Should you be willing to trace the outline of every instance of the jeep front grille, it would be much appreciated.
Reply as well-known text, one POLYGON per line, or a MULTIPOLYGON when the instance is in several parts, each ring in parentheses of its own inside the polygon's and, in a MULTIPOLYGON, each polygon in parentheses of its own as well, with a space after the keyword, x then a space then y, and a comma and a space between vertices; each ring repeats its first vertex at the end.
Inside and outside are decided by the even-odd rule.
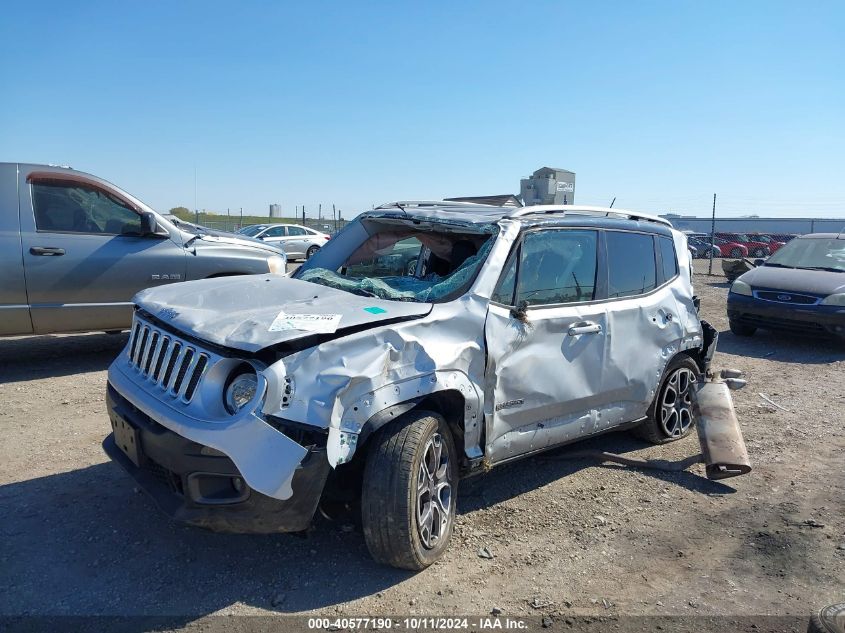
POLYGON ((134 322, 128 351, 129 363, 141 376, 159 387, 172 396, 179 398, 186 403, 190 402, 204 373, 209 365, 209 354, 188 342, 136 317, 134 322))

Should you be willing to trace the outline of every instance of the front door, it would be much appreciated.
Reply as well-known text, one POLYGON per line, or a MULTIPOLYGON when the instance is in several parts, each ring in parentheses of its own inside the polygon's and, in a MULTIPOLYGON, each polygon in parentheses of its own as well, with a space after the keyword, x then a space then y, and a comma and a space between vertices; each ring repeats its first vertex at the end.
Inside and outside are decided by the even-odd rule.
POLYGON ((35 332, 106 330, 128 328, 131 322, 132 296, 142 289, 184 279, 186 268, 185 249, 171 237, 141 235, 140 214, 130 203, 101 184, 55 173, 20 174, 22 247, 28 297, 35 332))
POLYGON ((492 398, 492 408, 487 421, 487 454, 494 463, 593 433, 608 427, 613 422, 604 415, 608 405, 603 388, 603 368, 607 343, 607 318, 604 302, 597 300, 605 295, 605 281, 599 273, 600 232, 584 229, 546 229, 527 232, 512 255, 489 306, 485 332, 488 357, 486 377, 486 398, 492 398))

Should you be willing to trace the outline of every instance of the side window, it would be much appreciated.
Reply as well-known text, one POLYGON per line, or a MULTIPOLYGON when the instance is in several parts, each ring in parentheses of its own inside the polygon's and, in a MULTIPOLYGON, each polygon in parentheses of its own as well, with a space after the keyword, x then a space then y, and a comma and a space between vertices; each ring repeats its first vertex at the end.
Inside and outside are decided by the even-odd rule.
POLYGON ((658 236, 656 241, 660 250, 662 263, 662 270, 663 274, 662 281, 668 281, 677 275, 679 271, 674 245, 674 241, 670 238, 662 236, 658 236))
POLYGON ((513 305, 514 294, 516 278, 516 266, 519 255, 510 258, 510 262, 505 272, 501 278, 496 290, 491 297, 491 300, 506 305, 513 305))
POLYGON ((277 226, 269 229, 261 236, 264 237, 281 237, 285 236, 285 226, 277 226))
POLYGON ((288 236, 301 236, 306 235, 306 231, 303 228, 294 226, 288 226, 288 236))
POLYGON ((36 227, 37 231, 50 231, 94 234, 129 235, 141 235, 141 216, 108 192, 87 184, 69 181, 46 180, 32 182, 32 196, 36 227))
POLYGON ((606 231, 608 268, 608 297, 612 298, 632 296, 647 293, 656 288, 656 270, 654 240, 652 236, 647 234, 606 231))
POLYGON ((594 300, 597 263, 597 233, 593 231, 569 230, 546 230, 529 233, 525 236, 521 249, 521 260, 517 286, 517 306, 524 301, 529 305, 539 305, 584 302, 594 300))

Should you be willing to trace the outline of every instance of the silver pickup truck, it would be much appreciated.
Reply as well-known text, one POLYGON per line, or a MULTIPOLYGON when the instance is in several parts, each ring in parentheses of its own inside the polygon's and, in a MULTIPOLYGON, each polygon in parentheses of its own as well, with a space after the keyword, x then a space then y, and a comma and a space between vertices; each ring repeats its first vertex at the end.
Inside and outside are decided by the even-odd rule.
POLYGON ((139 290, 186 280, 256 273, 285 274, 286 258, 283 250, 243 236, 187 230, 163 217, 136 198, 100 178, 68 168, 33 164, 0 163, 0 336, 129 329, 134 308, 131 299, 139 290))

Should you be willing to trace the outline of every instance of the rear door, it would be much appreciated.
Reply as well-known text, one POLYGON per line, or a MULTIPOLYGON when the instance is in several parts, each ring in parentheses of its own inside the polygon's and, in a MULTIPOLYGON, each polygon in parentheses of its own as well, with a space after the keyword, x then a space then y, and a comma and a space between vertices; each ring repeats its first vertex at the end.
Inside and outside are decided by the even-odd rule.
POLYGON ((544 229, 527 232, 512 255, 489 306, 485 330, 488 357, 486 392, 493 402, 492 423, 488 424, 487 453, 493 463, 583 436, 607 427, 612 420, 604 415, 607 404, 602 368, 606 354, 607 322, 604 303, 600 300, 605 291, 600 269, 600 232, 586 229, 544 229))
POLYGON ((33 332, 26 291, 20 231, 17 164, 3 163, 0 167, 0 335, 25 334, 33 332))
POLYGON ((298 258, 305 256, 307 249, 308 234, 304 228, 296 226, 287 226, 287 237, 285 245, 286 252, 289 256, 298 258))
POLYGON ((75 172, 21 170, 19 177, 23 258, 33 326, 36 333, 118 329, 130 327, 132 308, 131 300, 135 293, 145 288, 185 279, 185 250, 178 241, 178 234, 166 236, 140 236, 140 209, 117 191, 75 172))
POLYGON ((644 416, 653 398, 666 364, 680 349, 683 332, 679 309, 672 290, 672 282, 678 277, 679 269, 671 237, 631 231, 608 231, 604 232, 606 243, 608 285, 606 361, 602 368, 603 389, 614 410, 613 415, 621 421, 633 421, 644 416))

